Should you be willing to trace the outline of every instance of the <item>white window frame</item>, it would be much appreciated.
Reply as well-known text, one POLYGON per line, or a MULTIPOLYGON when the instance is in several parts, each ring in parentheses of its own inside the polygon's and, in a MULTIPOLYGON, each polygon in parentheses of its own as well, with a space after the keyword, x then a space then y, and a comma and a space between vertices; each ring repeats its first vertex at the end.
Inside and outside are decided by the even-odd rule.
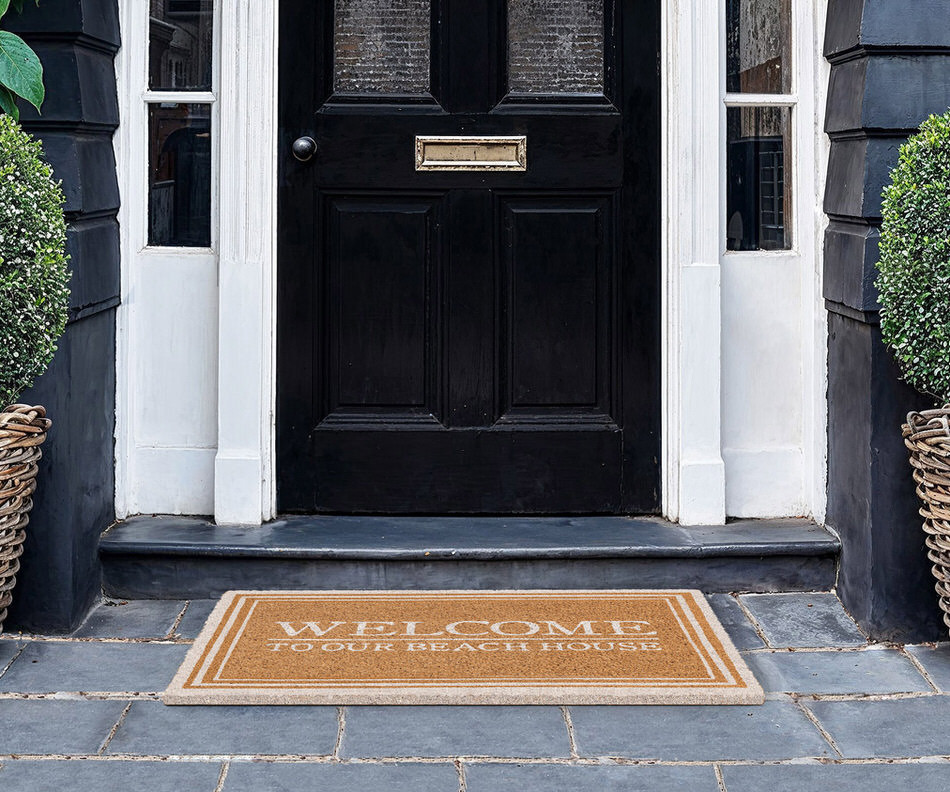
MULTIPOLYGON (((117 316, 116 471, 116 512, 119 517, 156 510, 180 513, 210 512, 210 498, 201 493, 211 482, 211 466, 217 447, 215 427, 198 426, 191 442, 166 441, 142 413, 143 409, 169 409, 170 405, 145 405, 141 392, 143 379, 149 375, 144 347, 156 343, 154 315, 166 311, 170 322, 179 321, 183 303, 207 314, 207 305, 193 303, 197 291, 207 295, 217 282, 220 216, 220 60, 222 0, 214 0, 211 91, 151 90, 148 84, 150 3, 139 0, 119 0, 122 46, 115 63, 121 122, 114 139, 121 200, 119 215, 122 270, 121 301, 117 316), (210 104, 212 146, 210 247, 149 246, 149 106, 163 103, 210 104), (163 280, 168 287, 158 292, 149 287, 163 280), (142 483, 162 480, 156 488, 142 483), (153 322, 143 310, 146 300, 153 322)), ((185 382, 180 397, 187 406, 178 405, 184 411, 192 409, 206 390, 217 387, 215 366, 203 366, 200 382, 185 382)), ((198 346, 192 360, 215 356, 217 338, 194 332, 188 343, 198 346)), ((196 417, 213 420, 215 404, 205 404, 196 417)), ((174 377, 174 371, 162 374, 174 377)))

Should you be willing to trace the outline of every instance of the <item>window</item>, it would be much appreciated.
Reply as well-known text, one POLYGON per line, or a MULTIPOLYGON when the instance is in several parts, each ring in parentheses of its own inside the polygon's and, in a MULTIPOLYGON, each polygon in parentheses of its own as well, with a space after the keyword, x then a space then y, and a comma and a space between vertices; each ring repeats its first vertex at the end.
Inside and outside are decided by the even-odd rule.
POLYGON ((791 0, 725 0, 726 52, 726 246, 728 250, 782 250, 792 248, 792 114, 797 101, 793 92, 793 75, 791 29, 791 0))
POLYGON ((213 122, 215 100, 213 75, 214 9, 212 0, 150 0, 148 32, 148 81, 144 101, 147 107, 148 161, 147 244, 153 247, 209 248, 212 244, 213 122))

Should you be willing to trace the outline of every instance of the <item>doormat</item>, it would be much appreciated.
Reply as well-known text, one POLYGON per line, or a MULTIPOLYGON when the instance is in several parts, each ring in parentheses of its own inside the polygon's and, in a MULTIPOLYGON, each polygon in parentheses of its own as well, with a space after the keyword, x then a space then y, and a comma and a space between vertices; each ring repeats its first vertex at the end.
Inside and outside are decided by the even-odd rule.
POLYGON ((764 694, 699 590, 513 591, 233 591, 223 595, 162 699, 170 704, 761 704, 764 694))

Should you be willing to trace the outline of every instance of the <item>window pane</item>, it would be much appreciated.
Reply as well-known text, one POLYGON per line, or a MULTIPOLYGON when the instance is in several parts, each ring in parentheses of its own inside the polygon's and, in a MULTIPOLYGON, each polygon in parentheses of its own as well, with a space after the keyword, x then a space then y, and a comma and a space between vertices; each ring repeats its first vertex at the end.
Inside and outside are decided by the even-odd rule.
POLYGON ((731 93, 787 93, 791 92, 790 31, 790 0, 726 0, 727 28, 727 91, 731 93))
POLYGON ((727 249, 732 250, 770 250, 791 248, 790 208, 792 204, 791 189, 791 108, 751 107, 747 108, 728 108, 727 113, 727 249))
POLYGON ((599 94, 603 92, 604 74, 604 29, 603 0, 508 0, 508 87, 511 92, 542 94, 576 93, 599 94))
POLYGON ((431 0, 336 0, 334 40, 334 89, 341 92, 360 93, 423 93, 429 90, 431 0))
POLYGON ((210 247, 211 221, 211 106, 207 104, 149 104, 149 246, 210 247))
POLYGON ((153 90, 201 90, 208 91, 212 89, 213 9, 212 0, 150 0, 149 49, 149 88, 153 90))

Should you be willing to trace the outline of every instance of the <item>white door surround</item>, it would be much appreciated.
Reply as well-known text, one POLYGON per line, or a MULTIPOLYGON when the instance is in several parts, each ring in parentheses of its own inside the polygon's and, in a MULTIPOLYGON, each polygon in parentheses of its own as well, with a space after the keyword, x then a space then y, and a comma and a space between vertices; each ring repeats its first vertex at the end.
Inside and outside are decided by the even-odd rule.
MULTIPOLYGON (((193 511, 205 503, 219 523, 255 525, 275 516, 274 428, 276 295, 276 194, 277 150, 278 3, 220 2, 217 93, 219 170, 218 191, 217 278, 201 284, 207 292, 205 320, 216 319, 216 327, 208 325, 207 362, 216 369, 216 443, 205 498, 166 499, 169 505, 160 509, 162 493, 142 497, 141 454, 148 450, 133 410, 137 376, 157 376, 139 366, 136 344, 145 343, 147 328, 140 327, 140 302, 149 299, 131 268, 142 252, 127 230, 144 203, 140 148, 133 143, 140 131, 129 128, 131 103, 142 101, 146 41, 137 39, 143 23, 139 0, 120 0, 124 47, 117 62, 123 126, 115 141, 123 196, 123 302, 119 317, 117 452, 117 511, 120 516, 145 511, 193 511)), ((663 0, 662 73, 663 126, 662 199, 662 478, 664 515, 685 525, 724 523, 727 512, 727 465, 724 461, 723 330, 724 312, 742 309, 724 302, 724 240, 723 69, 709 66, 724 63, 724 25, 720 2, 685 3, 663 0)), ((822 517, 824 484, 824 340, 818 274, 820 178, 811 141, 824 139, 812 126, 820 107, 823 76, 810 66, 800 71, 797 186, 796 212, 801 232, 793 278, 800 278, 801 306, 794 335, 801 442, 787 444, 800 463, 792 473, 803 512, 822 517)), ((797 29, 799 59, 821 60, 814 43, 820 34, 819 8, 810 8, 797 29)), ((779 507, 791 515, 795 497, 779 507)))

